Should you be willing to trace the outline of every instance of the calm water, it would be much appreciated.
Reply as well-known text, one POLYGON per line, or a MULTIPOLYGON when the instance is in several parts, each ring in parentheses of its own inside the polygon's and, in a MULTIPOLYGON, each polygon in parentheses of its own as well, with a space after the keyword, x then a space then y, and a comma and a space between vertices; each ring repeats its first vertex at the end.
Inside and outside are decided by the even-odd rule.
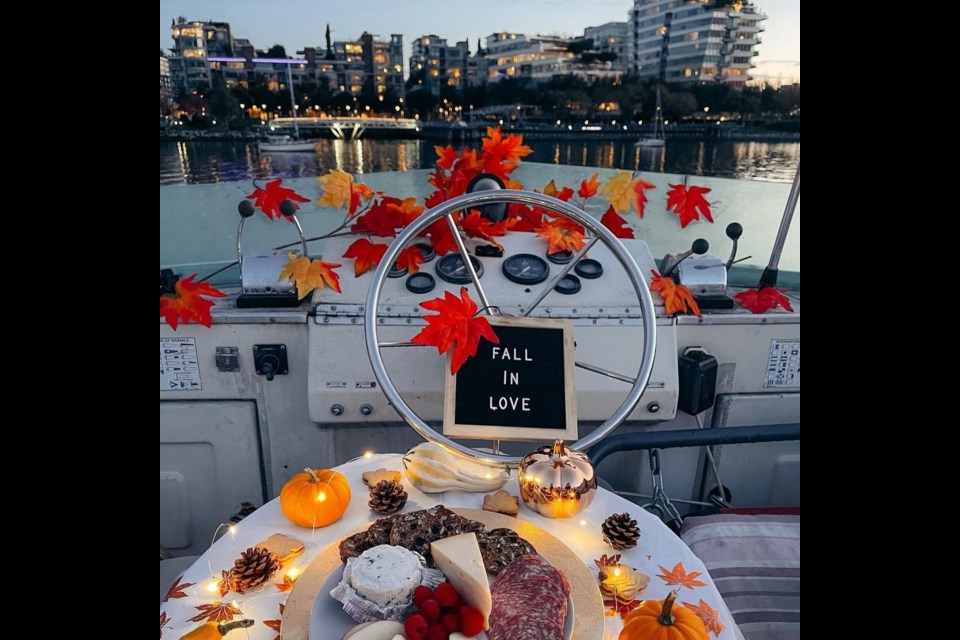
MULTIPOLYGON (((261 153, 255 143, 237 142, 160 142, 160 184, 203 183, 227 182, 269 177, 309 177, 321 175, 334 167, 354 174, 384 171, 402 171, 433 167, 436 157, 432 141, 406 140, 320 140, 317 153, 261 153)), ((748 142, 677 140, 668 141, 665 148, 653 150, 635 148, 632 141, 604 142, 572 141, 527 141, 535 152, 526 159, 538 162, 571 165, 674 173, 781 182, 791 182, 800 156, 800 142, 748 142)))

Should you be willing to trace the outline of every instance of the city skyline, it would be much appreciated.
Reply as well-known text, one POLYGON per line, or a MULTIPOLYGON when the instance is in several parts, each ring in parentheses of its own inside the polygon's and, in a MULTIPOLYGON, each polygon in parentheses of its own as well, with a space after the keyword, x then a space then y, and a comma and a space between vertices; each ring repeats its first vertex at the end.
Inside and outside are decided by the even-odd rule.
MULTIPOLYGON (((509 7, 509 11, 490 11, 478 14, 474 5, 462 2, 423 0, 416 5, 417 10, 404 13, 390 12, 389 18, 383 9, 394 9, 399 5, 378 0, 354 0, 347 5, 291 0, 271 4, 242 0, 226 3, 215 0, 160 0, 160 49, 167 52, 172 44, 169 24, 180 15, 190 20, 211 20, 229 22, 233 37, 249 39, 256 47, 264 50, 275 44, 283 44, 290 56, 307 46, 322 45, 327 22, 334 40, 354 40, 365 31, 387 39, 392 32, 404 35, 405 62, 409 57, 411 41, 423 35, 436 35, 454 41, 468 39, 471 51, 475 52, 477 39, 500 31, 581 36, 584 28, 614 21, 626 21, 630 0, 596 0, 588 3, 558 0, 529 0, 519 3, 502 0, 489 0, 484 6, 509 7), (289 13, 298 16, 296 20, 277 19, 278 3, 289 13)), ((753 3, 769 17, 764 23, 763 43, 758 47, 757 66, 750 74, 756 79, 787 83, 800 80, 800 41, 799 2, 795 0, 765 0, 753 3)))

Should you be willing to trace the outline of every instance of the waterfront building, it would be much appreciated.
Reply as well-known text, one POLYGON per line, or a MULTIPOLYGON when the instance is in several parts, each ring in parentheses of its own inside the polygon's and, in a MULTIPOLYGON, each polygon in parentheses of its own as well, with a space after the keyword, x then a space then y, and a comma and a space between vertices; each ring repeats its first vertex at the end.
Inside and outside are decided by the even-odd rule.
POLYGON ((169 60, 174 96, 190 90, 211 87, 212 77, 208 61, 209 57, 228 57, 234 55, 232 37, 229 23, 206 21, 187 21, 185 17, 180 17, 170 26, 174 43, 169 60))
POLYGON ((590 82, 600 79, 617 81, 623 73, 613 68, 609 63, 585 63, 570 49, 577 39, 548 36, 501 32, 487 36, 484 56, 486 63, 486 78, 488 82, 497 82, 504 79, 513 78, 536 84, 548 81, 557 76, 572 75, 590 82))
POLYGON ((389 41, 378 40, 371 34, 364 32, 358 40, 333 42, 333 60, 324 60, 329 64, 321 72, 336 78, 332 87, 335 91, 345 91, 358 97, 366 84, 371 89, 380 96, 390 90, 402 96, 404 83, 403 66, 403 36, 399 34, 391 34, 389 41))
POLYGON ((724 0, 636 0, 629 13, 630 43, 629 55, 631 71, 643 78, 657 79, 666 83, 722 82, 738 87, 744 86, 750 79, 749 71, 755 66, 756 47, 761 41, 758 34, 764 30, 760 23, 767 18, 748 2, 724 0))
POLYGON ((610 61, 611 68, 622 71, 627 70, 629 62, 629 31, 627 22, 610 22, 599 26, 585 28, 583 39, 592 41, 593 45, 591 51, 596 53, 616 56, 610 61))
POLYGON ((411 85, 420 85, 439 97, 441 87, 449 87, 460 90, 468 85, 471 77, 475 78, 479 67, 476 59, 471 60, 468 41, 459 41, 454 45, 449 45, 446 39, 433 35, 424 35, 412 42, 411 56, 409 61, 411 85))
POLYGON ((161 115, 170 105, 173 98, 173 87, 169 59, 163 55, 161 50, 160 59, 160 105, 161 115))

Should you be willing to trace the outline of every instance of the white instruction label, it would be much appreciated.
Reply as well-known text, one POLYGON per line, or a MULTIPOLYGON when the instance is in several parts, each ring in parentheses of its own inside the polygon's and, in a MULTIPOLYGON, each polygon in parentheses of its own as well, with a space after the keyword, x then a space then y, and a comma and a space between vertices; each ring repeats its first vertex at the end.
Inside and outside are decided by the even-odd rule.
POLYGON ((160 391, 187 390, 202 390, 197 348, 195 338, 168 338, 160 337, 160 391))
POLYGON ((797 388, 801 387, 800 376, 800 339, 785 340, 773 339, 771 343, 766 373, 763 385, 764 388, 797 388))

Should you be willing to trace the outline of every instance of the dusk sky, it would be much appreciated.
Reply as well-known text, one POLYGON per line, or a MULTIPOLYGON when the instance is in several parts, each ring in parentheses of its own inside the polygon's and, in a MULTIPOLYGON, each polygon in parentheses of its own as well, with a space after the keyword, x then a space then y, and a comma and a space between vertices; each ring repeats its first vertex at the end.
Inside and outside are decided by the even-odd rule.
MULTIPOLYGON (((266 49, 275 44, 282 44, 290 55, 306 46, 322 45, 327 22, 334 40, 355 40, 365 31, 386 38, 392 33, 403 33, 405 49, 405 76, 411 42, 419 36, 434 34, 453 42, 467 38, 474 52, 477 40, 498 31, 507 31, 533 34, 582 35, 584 27, 625 20, 632 3, 628 0, 487 0, 481 2, 418 0, 411 2, 390 2, 386 0, 348 0, 341 2, 310 0, 281 0, 274 2, 263 0, 160 0, 160 46, 164 51, 172 47, 171 21, 180 15, 192 20, 229 21, 233 37, 249 39, 258 49, 266 49)), ((752 73, 755 78, 788 83, 800 79, 800 0, 762 0, 753 3, 768 16, 758 49, 757 66, 752 73)))

